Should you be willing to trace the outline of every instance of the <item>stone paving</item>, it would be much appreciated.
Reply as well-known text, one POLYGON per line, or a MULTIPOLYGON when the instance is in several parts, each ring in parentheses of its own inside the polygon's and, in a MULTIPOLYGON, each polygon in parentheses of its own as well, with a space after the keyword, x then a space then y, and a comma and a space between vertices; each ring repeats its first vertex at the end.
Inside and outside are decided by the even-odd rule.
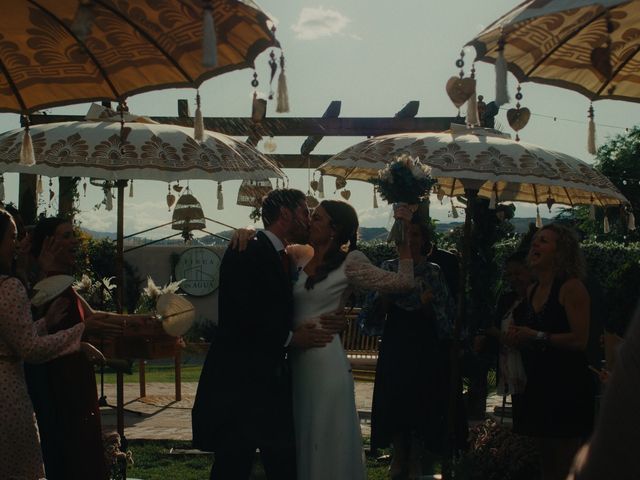
MULTIPOLYGON (((125 405, 125 434, 128 439, 179 440, 191 440, 191 410, 197 386, 195 382, 186 383, 182 384, 182 400, 176 403, 173 383, 146 383, 146 397, 139 398, 139 387, 137 383, 125 383, 124 393, 125 405)), ((366 436, 370 434, 370 416, 373 388, 373 382, 355 382, 356 405, 361 417, 362 434, 366 436)), ((115 408, 101 407, 103 427, 116 429, 116 413, 115 408)), ((116 397, 116 390, 115 385, 105 385, 105 394, 110 405, 115 405, 116 397)), ((493 408, 502 403, 502 398, 495 395, 488 398, 487 412, 493 412, 493 408)))

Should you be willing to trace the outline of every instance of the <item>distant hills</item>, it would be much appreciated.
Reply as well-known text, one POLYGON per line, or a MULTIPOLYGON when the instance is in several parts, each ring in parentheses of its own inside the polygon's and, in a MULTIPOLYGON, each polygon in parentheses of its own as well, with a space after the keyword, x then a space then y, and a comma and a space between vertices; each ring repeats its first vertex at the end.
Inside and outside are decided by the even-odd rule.
MULTIPOLYGON (((387 239, 388 230, 383 227, 360 227, 360 237, 361 241, 383 241, 387 239)), ((520 233, 528 232, 529 224, 535 223, 535 218, 515 218, 509 221, 514 225, 515 232, 520 233)), ((436 222, 436 232, 443 233, 464 225, 462 220, 457 222, 436 222)), ((115 232, 102 232, 84 228, 83 229, 86 233, 96 239, 109 238, 115 240, 116 236, 115 232)), ((200 242, 205 245, 224 245, 227 241, 214 236, 209 235, 199 238, 200 242)), ((182 244, 183 240, 179 237, 156 243, 156 245, 173 245, 182 244)), ((130 243, 140 244, 150 240, 142 237, 134 237, 126 241, 130 243)), ((233 232, 229 230, 217 233, 220 237, 231 238, 233 232)), ((549 219, 544 219, 545 223, 549 219)))

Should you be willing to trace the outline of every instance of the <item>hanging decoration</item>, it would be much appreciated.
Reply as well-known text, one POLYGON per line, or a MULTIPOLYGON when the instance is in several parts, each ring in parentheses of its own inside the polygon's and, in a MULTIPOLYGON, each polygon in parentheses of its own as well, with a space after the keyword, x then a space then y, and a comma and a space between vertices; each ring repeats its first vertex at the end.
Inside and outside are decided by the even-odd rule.
POLYGON ((475 64, 472 64, 470 78, 473 82, 474 91, 467 102, 467 107, 466 124, 472 126, 480 126, 479 115, 477 97, 477 91, 476 89, 477 83, 475 79, 475 64))
POLYGON ((175 204, 176 198, 171 191, 171 189, 170 184, 167 184, 168 188, 168 192, 166 198, 166 202, 168 207, 168 211, 171 211, 171 207, 175 204))
POLYGON ((54 191, 53 190, 53 183, 51 177, 49 180, 49 197, 48 208, 51 208, 52 205, 52 201, 55 195, 54 191))
POLYGON ((223 210, 224 208, 224 200, 222 187, 221 182, 218 182, 217 187, 217 210, 223 210))
POLYGON ((512 108, 507 111, 507 119, 512 129, 516 131, 515 141, 519 141, 520 139, 518 132, 527 125, 531 115, 529 108, 521 108, 520 100, 522 100, 523 96, 520 85, 518 85, 515 97, 517 101, 515 108, 512 108))
POLYGON ((4 204, 5 199, 5 195, 4 178, 2 174, 0 174, 0 203, 4 204))
POLYGON ((507 86, 507 64, 504 55, 504 50, 506 43, 502 35, 498 43, 498 55, 495 63, 496 81, 496 86, 495 103, 498 107, 510 102, 507 86))
POLYGON ((217 41, 215 29, 215 25, 213 15, 213 7, 211 1, 204 1, 203 10, 203 44, 202 53, 203 51, 202 65, 206 68, 212 68, 217 66, 217 41))
POLYGON ((269 54, 269 58, 268 62, 270 69, 269 95, 269 100, 273 100, 274 96, 273 86, 273 82, 278 66, 278 62, 277 62, 274 50, 271 50, 269 54))
POLYGON ((340 192, 340 193, 343 198, 347 201, 350 199, 351 194, 350 190, 346 189, 340 192))
POLYGON ((596 219, 596 209, 593 196, 591 196, 590 203, 591 201, 589 213, 589 218, 591 221, 595 221, 596 219))
POLYGON ((277 145, 275 141, 273 136, 270 136, 269 138, 264 141, 263 145, 265 152, 270 153, 272 153, 276 151, 277 145))
POLYGON ((377 196, 377 192, 375 184, 373 187, 373 207, 374 209, 379 208, 378 203, 377 196))
POLYGON ((198 90, 197 89, 196 100, 196 108, 194 122, 194 138, 196 141, 201 142, 204 140, 204 126, 203 117, 201 109, 201 98, 198 90))
POLYGON ((346 180, 342 177, 336 177, 335 184, 336 191, 341 189, 345 187, 347 183, 346 184, 346 180))
POLYGON ((596 144, 596 128, 594 120, 594 111, 593 104, 590 104, 588 111, 588 119, 589 117, 588 126, 588 131, 587 150, 589 154, 595 155, 597 151, 596 144))
POLYGON ((253 78, 250 85, 254 88, 252 103, 252 114, 251 112, 252 121, 257 124, 262 122, 266 115, 266 108, 267 100, 258 97, 258 93, 257 88, 259 86, 258 75, 254 69, 253 78))
POLYGON ((494 184, 489 204, 489 210, 494 210, 496 209, 497 201, 497 194, 496 185, 494 184))
POLYGON ((541 216, 539 210, 539 206, 536 205, 536 222, 535 224, 538 229, 542 228, 543 224, 541 216))
POLYGON ((273 190, 271 182, 268 178, 263 180, 243 180, 238 191, 237 204, 243 206, 247 206, 257 208, 261 208, 263 197, 273 190))
POLYGON ((457 209, 453 201, 453 198, 450 198, 451 208, 451 217, 455 219, 457 219, 459 216, 457 209))
POLYGON ((132 198, 134 197, 133 180, 129 180, 129 197, 132 198))
POLYGON ((608 217, 605 211, 605 215, 603 223, 603 229, 605 234, 611 233, 610 232, 610 225, 608 217))
POLYGON ((32 139, 30 134, 29 121, 29 117, 25 115, 24 117, 25 129, 23 135, 22 143, 20 153, 20 159, 19 163, 22 165, 31 166, 35 164, 35 155, 33 147, 32 139))
POLYGON ((459 75, 450 77, 446 84, 446 91, 452 102, 458 110, 458 116, 460 116, 460 107, 469 100, 472 95, 475 95, 475 80, 471 78, 464 78, 464 51, 460 51, 460 57, 455 64, 460 70, 459 75))
POLYGON ((635 217, 632 209, 630 207, 628 210, 627 227, 628 231, 635 231, 636 229, 635 217))
POLYGON ((324 187, 324 175, 325 174, 321 173, 318 185, 318 195, 320 199, 324 199, 325 198, 324 187))
POLYGON ((111 211, 113 208, 113 201, 112 186, 111 182, 105 182, 104 187, 103 185, 104 199, 104 203, 106 211, 111 211))
POLYGON ((87 182, 86 177, 83 181, 83 186, 82 184, 83 190, 83 195, 86 199, 87 189, 87 182))
POLYGON ((43 187, 42 176, 40 175, 38 175, 36 185, 36 193, 39 197, 43 192, 43 187))
POLYGON ((277 102, 276 113, 288 113, 290 110, 287 82, 285 70, 285 58, 283 53, 281 50, 280 63, 280 72, 278 80, 277 93, 277 102))
POLYGON ((70 29, 77 38, 82 41, 85 41, 87 37, 91 34, 91 29, 94 22, 93 4, 92 0, 80 0, 78 6, 71 23, 70 29))

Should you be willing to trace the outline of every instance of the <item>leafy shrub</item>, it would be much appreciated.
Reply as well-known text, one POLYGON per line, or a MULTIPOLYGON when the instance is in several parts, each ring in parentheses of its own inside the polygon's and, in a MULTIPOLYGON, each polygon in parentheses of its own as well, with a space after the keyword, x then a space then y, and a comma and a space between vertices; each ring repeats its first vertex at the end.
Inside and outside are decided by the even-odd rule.
POLYGON ((509 427, 500 426, 494 420, 490 419, 483 423, 470 429, 470 448, 462 457, 456 468, 456 478, 468 480, 533 480, 539 478, 539 456, 534 441, 529 438, 512 433, 509 427))

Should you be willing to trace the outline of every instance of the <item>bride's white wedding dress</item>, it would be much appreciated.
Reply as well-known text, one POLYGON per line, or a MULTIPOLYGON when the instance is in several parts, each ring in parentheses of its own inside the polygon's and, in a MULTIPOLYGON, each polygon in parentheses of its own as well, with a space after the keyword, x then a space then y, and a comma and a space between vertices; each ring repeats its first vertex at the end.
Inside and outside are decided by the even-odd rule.
MULTIPOLYGON (((291 354, 294 423, 296 435, 297 469, 299 480, 360 480, 366 478, 366 472, 360 426, 355 403, 353 378, 350 365, 338 335, 325 347, 302 350, 294 349, 291 354)), ((294 286, 294 328, 306 322, 318 322, 321 315, 334 312, 343 307, 350 292, 350 286, 386 292, 405 291, 413 287, 413 260, 401 260, 398 273, 382 270, 372 265, 364 254, 358 251, 351 251, 342 265, 308 291, 304 286, 308 275, 302 270, 294 286)))

